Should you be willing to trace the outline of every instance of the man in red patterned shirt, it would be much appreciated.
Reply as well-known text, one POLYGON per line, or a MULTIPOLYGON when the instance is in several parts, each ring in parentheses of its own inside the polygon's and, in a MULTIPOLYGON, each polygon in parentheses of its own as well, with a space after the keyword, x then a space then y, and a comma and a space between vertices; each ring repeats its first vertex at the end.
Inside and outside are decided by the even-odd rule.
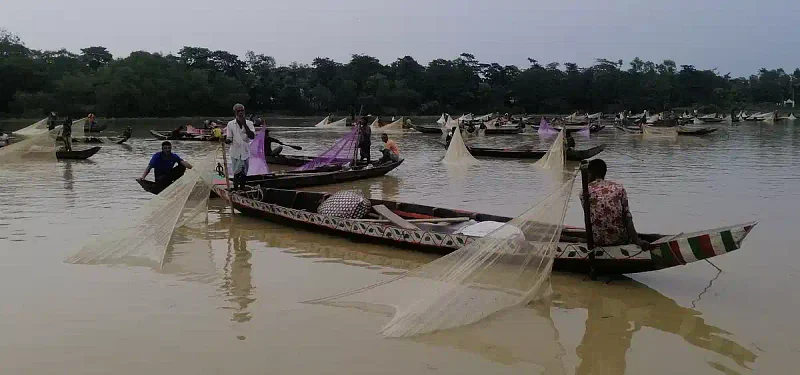
POLYGON ((590 215, 595 246, 605 246, 629 244, 636 244, 646 249, 649 245, 646 241, 640 240, 634 226, 628 203, 626 191, 621 184, 605 180, 607 168, 606 163, 600 159, 593 159, 588 164, 588 183, 590 206, 590 215))

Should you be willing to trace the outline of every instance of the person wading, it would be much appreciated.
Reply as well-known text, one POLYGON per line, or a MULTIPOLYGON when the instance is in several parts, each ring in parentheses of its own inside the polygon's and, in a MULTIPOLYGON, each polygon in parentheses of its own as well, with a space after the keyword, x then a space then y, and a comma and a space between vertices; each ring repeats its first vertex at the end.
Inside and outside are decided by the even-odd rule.
POLYGON ((234 190, 243 189, 247 173, 249 154, 249 147, 251 140, 255 138, 255 129, 253 123, 245 118, 245 107, 241 104, 235 104, 233 108, 235 119, 230 121, 227 126, 226 133, 226 143, 231 144, 229 155, 231 159, 232 171, 234 179, 234 190))
POLYGON ((155 179, 156 187, 153 193, 158 194, 178 179, 185 173, 186 169, 192 169, 192 165, 184 160, 178 155, 172 152, 172 143, 165 140, 162 144, 162 150, 153 155, 145 171, 139 180, 145 180, 151 169, 155 170, 155 179))

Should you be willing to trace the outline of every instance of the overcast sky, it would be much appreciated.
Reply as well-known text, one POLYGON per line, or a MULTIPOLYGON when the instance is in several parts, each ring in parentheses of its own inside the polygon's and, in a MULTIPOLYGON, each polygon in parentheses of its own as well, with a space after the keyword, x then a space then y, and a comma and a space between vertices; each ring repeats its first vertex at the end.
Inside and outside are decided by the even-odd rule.
POLYGON ((138 50, 175 54, 183 45, 225 50, 243 57, 248 50, 273 56, 281 65, 295 61, 306 63, 319 56, 347 63, 351 54, 362 53, 377 57, 386 65, 401 56, 410 55, 424 65, 434 58, 454 58, 463 52, 473 53, 480 61, 527 66, 527 56, 543 62, 575 62, 582 66, 591 64, 595 58, 622 59, 627 63, 636 56, 656 62, 669 58, 679 64, 692 64, 700 68, 718 68, 721 74, 731 72, 734 76, 751 75, 761 67, 793 70, 800 66, 800 0, 677 0, 659 1, 637 0, 495 0, 485 1, 463 0, 227 0, 0 0, 0 26, 20 36, 28 47, 38 49, 67 49, 77 53, 81 47, 100 45, 107 47, 117 58, 138 50))

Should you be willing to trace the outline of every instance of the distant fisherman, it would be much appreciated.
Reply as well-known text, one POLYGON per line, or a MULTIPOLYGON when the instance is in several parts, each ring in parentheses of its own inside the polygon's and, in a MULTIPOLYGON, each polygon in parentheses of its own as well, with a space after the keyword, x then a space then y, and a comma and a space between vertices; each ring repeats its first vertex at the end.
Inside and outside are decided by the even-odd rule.
POLYGON ((231 144, 230 153, 233 177, 234 177, 234 190, 243 188, 247 173, 249 154, 249 145, 251 140, 255 138, 255 129, 253 123, 245 118, 245 107, 241 104, 237 104, 232 107, 235 114, 235 119, 230 121, 227 126, 226 133, 226 143, 231 144))
POLYGON ((360 156, 359 160, 363 160, 366 159, 367 163, 371 162, 371 153, 370 149, 371 145, 371 127, 366 123, 368 122, 366 118, 362 118, 360 121, 359 138, 358 142, 360 151, 360 156))
POLYGON ((162 151, 156 153, 152 156, 147 168, 139 180, 145 180, 151 169, 155 170, 155 177, 156 189, 154 193, 158 194, 178 179, 184 174, 186 169, 192 169, 192 165, 185 161, 178 155, 171 152, 172 148, 171 142, 165 140, 162 144, 162 151))
POLYGON ((391 162, 397 162, 400 158, 400 154, 399 149, 395 141, 390 139, 386 133, 382 133, 381 136, 382 140, 384 143, 384 147, 381 151, 383 155, 377 164, 381 164, 391 162))
POLYGON ((282 152, 284 143, 277 139, 270 136, 269 130, 266 128, 264 128, 264 156, 278 156, 282 152), (273 149, 272 147, 272 143, 276 143, 280 145, 273 149))
POLYGON ((71 135, 72 131, 72 124, 73 122, 71 116, 67 116, 67 117, 62 127, 62 133, 61 133, 64 144, 65 151, 72 151, 71 143, 72 143, 71 135))

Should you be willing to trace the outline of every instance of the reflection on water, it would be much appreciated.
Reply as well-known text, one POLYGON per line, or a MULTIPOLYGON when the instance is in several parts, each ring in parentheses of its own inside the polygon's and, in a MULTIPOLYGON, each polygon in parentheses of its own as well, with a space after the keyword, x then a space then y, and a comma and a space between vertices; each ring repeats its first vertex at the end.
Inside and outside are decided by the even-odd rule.
MULTIPOLYGON (((354 310, 297 303, 357 288, 391 277, 430 261, 430 255, 355 242, 230 214, 223 201, 212 201, 208 223, 176 230, 159 269, 117 265, 86 266, 62 263, 82 245, 130 218, 130 213, 152 197, 134 183, 161 142, 154 139, 134 138, 126 145, 107 145, 88 162, 36 163, 23 170, 0 170, 0 282, 12 287, 0 291, 4 312, 0 324, 0 363, 12 373, 52 373, 66 364, 79 373, 179 373, 225 372, 215 365, 249 373, 274 365, 288 373, 421 373, 437 367, 445 373, 566 373, 591 374, 654 373, 786 373, 794 367, 800 332, 793 322, 800 294, 796 289, 798 253, 792 233, 799 216, 800 134, 790 125, 745 124, 728 127, 710 137, 647 138, 608 130, 588 138, 576 138, 579 148, 605 143, 608 150, 600 155, 609 164, 609 178, 625 184, 638 229, 644 232, 677 233, 755 220, 762 222, 739 251, 714 259, 723 272, 701 263, 600 284, 575 275, 553 274, 551 300, 511 310, 468 327, 404 340, 383 340, 376 334, 387 318, 354 310), (73 342, 75 351, 53 346, 53 342, 73 342), (131 358, 158 358, 144 364, 131 358)), ((530 161, 482 159, 462 172, 449 169, 440 162, 445 151, 436 136, 409 134, 397 138, 405 163, 386 177, 313 188, 318 191, 357 189, 373 197, 505 215, 518 215, 540 199, 542 179, 530 161)), ((327 148, 345 132, 277 128, 272 136, 303 147, 303 153, 315 153, 327 148)), ((488 147, 507 147, 525 144, 544 149, 550 144, 531 133, 513 136, 475 137, 470 141, 488 147)), ((174 150, 190 162, 213 149, 216 145, 176 141, 174 150)), ((575 192, 566 223, 580 226, 583 218, 575 192)))
MULTIPOLYGON (((671 299, 645 285, 630 279, 617 280, 610 283, 590 282, 584 277, 565 274, 554 274, 552 278, 553 295, 548 303, 535 302, 523 309, 515 309, 466 327, 422 336, 412 339, 418 342, 451 347, 470 352, 504 364, 529 363, 540 365, 549 373, 571 373, 563 361, 565 350, 559 341, 560 329, 567 331, 581 330, 578 326, 557 327, 553 318, 571 310, 583 310, 587 315, 583 327, 582 339, 575 350, 580 362, 574 368, 575 374, 624 374, 626 369, 626 355, 631 349, 634 335, 646 327, 677 336, 693 347, 718 354, 729 362, 716 361, 709 364, 721 371, 734 372, 750 370, 757 357, 755 353, 736 341, 730 333, 707 323, 697 310, 681 306, 671 299)), ((354 249, 348 241, 311 233, 295 233, 276 225, 249 221, 239 224, 253 227, 246 231, 249 236, 277 247, 286 248, 295 256, 327 263, 333 262, 358 267, 375 268, 390 276, 421 266, 433 259, 430 255, 389 250, 376 246, 364 246, 354 249)), ((666 344, 651 342, 656 347, 666 344)))

